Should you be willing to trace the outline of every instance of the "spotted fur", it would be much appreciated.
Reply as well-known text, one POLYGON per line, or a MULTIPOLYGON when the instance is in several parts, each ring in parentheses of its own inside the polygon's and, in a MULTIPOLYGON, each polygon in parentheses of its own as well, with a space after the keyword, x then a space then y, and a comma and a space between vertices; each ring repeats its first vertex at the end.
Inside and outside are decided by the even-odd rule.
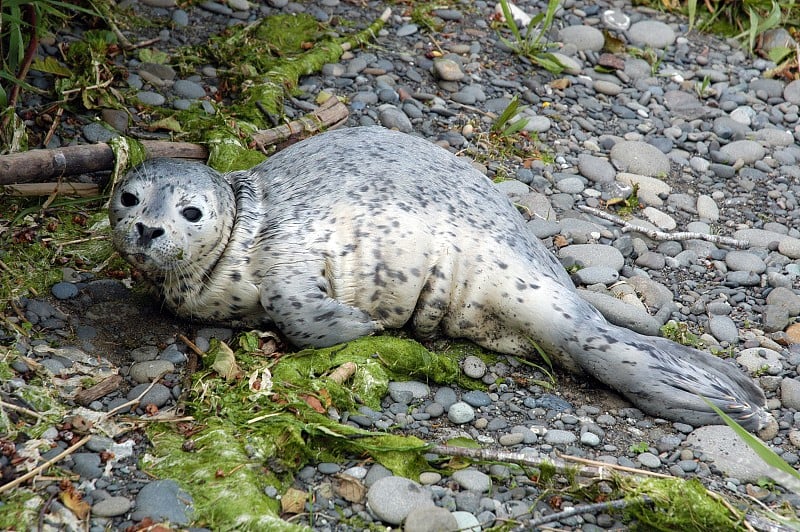
POLYGON ((354 128, 325 133, 285 149, 251 170, 221 175, 203 165, 166 159, 150 161, 132 171, 118 186, 110 204, 115 247, 157 285, 166 305, 179 315, 204 321, 238 320, 249 325, 273 324, 298 346, 327 346, 386 329, 408 325, 422 337, 441 333, 470 340, 499 352, 532 357, 540 345, 562 366, 574 372, 590 374, 625 395, 640 408, 654 415, 695 424, 717 423, 718 417, 697 394, 703 395, 751 429, 759 429, 767 419, 763 392, 733 365, 702 352, 611 325, 576 293, 562 266, 530 232, 510 202, 471 164, 422 139, 378 128, 354 128), (187 206, 201 211, 199 220, 187 219, 187 206))

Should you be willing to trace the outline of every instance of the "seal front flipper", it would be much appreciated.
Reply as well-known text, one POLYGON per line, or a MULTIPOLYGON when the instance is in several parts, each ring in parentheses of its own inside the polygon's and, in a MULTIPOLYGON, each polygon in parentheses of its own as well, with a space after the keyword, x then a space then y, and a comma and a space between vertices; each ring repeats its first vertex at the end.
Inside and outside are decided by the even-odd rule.
POLYGON ((294 344, 301 347, 325 347, 353 340, 359 337, 379 332, 382 328, 364 310, 344 303, 329 296, 327 282, 323 275, 310 275, 305 262, 287 267, 273 268, 261 288, 260 301, 268 316, 282 333, 294 344))

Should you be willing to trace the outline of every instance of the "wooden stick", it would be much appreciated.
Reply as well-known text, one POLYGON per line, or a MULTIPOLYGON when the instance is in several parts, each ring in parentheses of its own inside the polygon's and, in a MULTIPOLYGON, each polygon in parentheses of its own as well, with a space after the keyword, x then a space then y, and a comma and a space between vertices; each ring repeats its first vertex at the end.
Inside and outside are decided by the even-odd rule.
POLYGON ((3 192, 12 196, 31 196, 68 195, 82 197, 87 197, 98 196, 100 193, 100 187, 92 183, 65 183, 23 183, 5 186, 3 192))
MULTIPOLYGON (((51 179, 72 175, 112 170, 114 165, 114 153, 107 143, 99 143, 52 149, 40 149, 0 156, 0 185, 17 185, 25 183, 41 183, 51 179)), ((290 139, 303 137, 322 130, 337 127, 345 122, 349 113, 347 107, 336 98, 332 97, 315 111, 292 122, 267 130, 256 132, 253 136, 253 143, 262 151, 266 146, 290 139)), ((168 157, 206 160, 209 152, 205 146, 193 143, 161 141, 142 141, 147 158, 168 157)), ((46 194, 50 195, 53 191, 51 184, 46 194)))
POLYGON ((0 493, 7 491, 23 483, 59 461, 70 454, 71 454, 87 443, 92 436, 91 435, 87 435, 77 442, 56 456, 25 474, 6 484, 0 486, 0 493))
POLYGON ((622 226, 621 228, 622 232, 637 232, 657 241, 682 241, 696 239, 708 241, 716 244, 727 245, 738 248, 746 248, 750 245, 748 241, 739 240, 729 237, 717 235, 712 235, 696 232, 674 232, 672 233, 655 230, 645 227, 631 224, 618 216, 589 206, 579 206, 580 210, 622 226))
POLYGON ((0 409, 7 409, 36 418, 36 419, 43 420, 47 418, 44 415, 26 408, 22 407, 0 400, 0 409))
POLYGON ((124 379, 119 375, 113 375, 94 385, 87 389, 79 391, 75 394, 74 399, 77 403, 86 406, 95 400, 100 398, 117 389, 122 381, 124 379))
MULTIPOLYGON (((111 147, 105 143, 100 143, 65 147, 56 149, 40 149, 0 156, 0 185, 9 185, 23 183, 37 183, 64 176, 112 170, 114 163, 114 154, 111 147)), ((185 143, 176 143, 165 141, 142 141, 148 158, 167 157, 202 159, 207 158, 207 149, 199 144, 185 143)))
POLYGON ((348 108, 333 95, 317 109, 295 121, 256 133, 252 136, 253 142, 258 149, 265 151, 267 147, 288 140, 299 140, 324 129, 333 129, 341 125, 347 120, 349 113, 348 108))

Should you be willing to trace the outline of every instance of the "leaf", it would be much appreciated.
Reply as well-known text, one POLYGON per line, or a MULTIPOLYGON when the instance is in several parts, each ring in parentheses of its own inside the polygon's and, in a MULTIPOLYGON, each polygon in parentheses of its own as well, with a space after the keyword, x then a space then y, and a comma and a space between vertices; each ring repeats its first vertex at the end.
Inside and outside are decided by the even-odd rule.
POLYGON ((246 351, 246 352, 251 353, 257 350, 259 346, 259 337, 257 333, 253 331, 251 331, 240 335, 239 340, 240 347, 246 351))
POLYGON ((335 492, 347 501, 354 503, 362 503, 366 495, 367 489, 359 480, 351 476, 343 474, 339 474, 333 481, 333 487, 335 492))
POLYGON ((44 59, 37 58, 31 63, 31 68, 38 71, 64 77, 69 77, 71 73, 70 69, 59 63, 53 56, 49 56, 44 59))
POLYGON ((150 129, 154 130, 157 129, 165 129, 174 132, 183 132, 182 128, 179 122, 176 118, 172 117, 168 117, 154 122, 150 124, 150 129))
POLYGON ((228 345, 222 342, 219 342, 218 347, 214 361, 212 365, 212 369, 229 382, 242 376, 242 371, 236 362, 234 353, 228 345))
POLYGON ((82 499, 81 495, 70 485, 70 489, 65 490, 60 493, 60 497, 63 504, 75 514, 78 519, 83 520, 88 516, 90 509, 90 505, 82 499))
POLYGON ((304 511, 308 495, 305 491, 302 491, 295 488, 289 488, 284 494, 281 499, 281 509, 283 513, 298 514, 304 511))
POLYGON ((155 50, 144 48, 139 51, 139 60, 143 62, 159 64, 164 64, 168 62, 169 58, 168 54, 159 50, 155 50))
POLYGON ((319 399, 313 396, 304 394, 300 396, 306 403, 310 407, 317 412, 321 414, 325 414, 326 410, 319 399))
POLYGON ((768 55, 769 59, 775 63, 778 64, 788 57, 793 51, 791 48, 785 47, 776 47, 769 50, 768 55))

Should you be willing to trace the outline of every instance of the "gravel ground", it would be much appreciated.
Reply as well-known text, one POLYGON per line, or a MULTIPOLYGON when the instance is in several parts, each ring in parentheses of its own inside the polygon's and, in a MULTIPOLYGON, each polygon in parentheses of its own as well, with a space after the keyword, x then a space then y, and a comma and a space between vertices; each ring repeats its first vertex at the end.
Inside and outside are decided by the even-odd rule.
MULTIPOLYGON (((514 177, 497 185, 529 214, 529 229, 556 251, 566 266, 581 265, 574 278, 582 293, 612 321, 652 335, 670 319, 687 324, 707 346, 727 353, 762 385, 776 421, 759 436, 795 469, 800 462, 800 331, 794 321, 800 310, 800 219, 799 196, 800 83, 763 78, 772 62, 750 56, 734 43, 687 31, 686 20, 621 2, 565 2, 552 31, 567 70, 555 77, 510 52, 491 25, 495 4, 465 1, 434 12, 443 25, 434 35, 413 23, 402 9, 394 13, 371 47, 352 51, 301 82, 300 94, 285 103, 288 118, 304 114, 322 90, 347 98, 351 126, 379 124, 426 137, 450 150, 475 156, 490 177, 514 177), (604 201, 631 193, 634 183, 642 206, 628 222, 651 229, 724 235, 750 242, 741 251, 701 239, 653 239, 584 213, 582 206, 601 207, 604 201), (524 103, 529 153, 538 148, 547 157, 519 156, 493 158, 484 133, 515 95, 524 103), (602 54, 604 28, 641 50, 657 50, 661 59, 653 66, 635 54, 602 54)), ((414 435, 437 444, 455 436, 468 436, 487 448, 510 450, 534 458, 560 453, 699 480, 715 491, 772 506, 800 507, 798 494, 757 482, 769 472, 725 427, 693 427, 646 416, 603 387, 560 372, 554 391, 527 384, 538 374, 517 361, 506 359, 490 366, 470 359, 464 371, 488 384, 485 392, 411 382, 393 384, 380 409, 340 413, 357 426, 414 435)), ((67 269, 49 298, 22 300, 19 306, 38 334, 16 344, 25 357, 13 363, 14 376, 1 384, 4 401, 22 395, 35 370, 67 376, 79 365, 91 365, 98 374, 116 367, 124 378, 118 388, 85 406, 104 413, 139 395, 155 375, 167 372, 143 402, 167 410, 181 393, 188 351, 176 335, 187 334, 202 348, 211 337, 230 338, 229 329, 203 329, 161 313, 155 304, 119 282, 67 269)), ((557 504, 522 470, 504 465, 473 466, 451 475, 430 472, 411 480, 393 476, 385 467, 354 462, 309 464, 297 474, 296 488, 316 495, 305 522, 320 530, 355 530, 351 516, 362 523, 416 530, 481 529, 508 523, 531 528, 531 520, 584 502, 567 496, 557 504), (366 504, 349 502, 330 489, 333 477, 343 472, 367 486, 366 504)), ((139 431, 112 440, 96 437, 61 463, 90 507, 89 530, 119 530, 166 520, 178 528, 191 525, 191 497, 182 491, 179 478, 154 480, 137 468, 147 444, 139 431)), ((130 40, 160 37, 159 49, 168 52, 222 28, 275 13, 304 11, 325 22, 335 17, 365 26, 383 11, 383 3, 314 2, 208 3, 181 9, 171 0, 120 3, 153 23, 130 40)), ((212 98, 220 87, 214 66, 208 65, 191 74, 120 58, 130 74, 119 86, 136 92, 139 101, 176 108, 212 98)), ((566 530, 596 530, 626 527, 620 514, 600 509, 563 517, 547 525, 566 530)), ((63 124, 48 146, 107 140, 112 131, 87 118, 63 124)), ((63 503, 53 499, 43 514, 43 530, 84 528, 63 503)), ((39 436, 54 447, 40 458, 53 457, 77 439, 74 425, 58 425, 39 436)), ((15 478, 10 452, 0 457, 5 477, 15 478)), ((125 130, 117 112, 103 112, 107 124, 125 130)), ((519 2, 524 12, 537 13, 542 2, 519 2)), ((60 488, 53 484, 41 491, 40 505, 60 488)), ((54 43, 44 41, 41 55, 56 55, 54 43)), ((69 39, 82 30, 72 27, 58 38, 69 39)), ((47 86, 48 78, 34 76, 33 84, 47 86)))

